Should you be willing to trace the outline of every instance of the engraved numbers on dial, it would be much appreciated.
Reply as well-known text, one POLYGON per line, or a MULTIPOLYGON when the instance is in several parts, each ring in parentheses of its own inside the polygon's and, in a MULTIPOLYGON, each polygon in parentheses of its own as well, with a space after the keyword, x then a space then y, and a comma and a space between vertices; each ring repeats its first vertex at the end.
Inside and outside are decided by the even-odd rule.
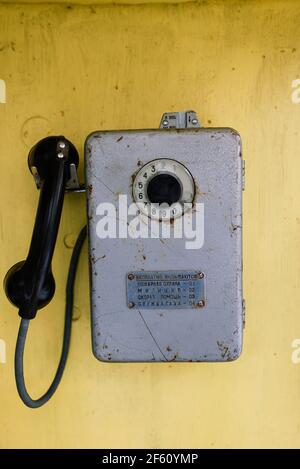
POLYGON ((180 216, 191 207, 195 194, 195 187, 193 177, 186 167, 177 161, 172 159, 163 158, 150 161, 139 170, 135 177, 133 185, 133 195, 135 202, 139 204, 139 208, 141 212, 152 218, 163 220, 169 220, 180 216))

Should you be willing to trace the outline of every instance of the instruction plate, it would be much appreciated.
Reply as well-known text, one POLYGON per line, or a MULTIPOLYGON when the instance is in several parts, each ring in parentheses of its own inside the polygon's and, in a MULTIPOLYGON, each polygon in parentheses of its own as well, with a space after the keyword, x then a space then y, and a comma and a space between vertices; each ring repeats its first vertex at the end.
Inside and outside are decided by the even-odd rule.
POLYGON ((203 272, 199 271, 177 271, 135 271, 127 273, 127 305, 129 308, 146 309, 184 309, 205 307, 205 276, 203 272))

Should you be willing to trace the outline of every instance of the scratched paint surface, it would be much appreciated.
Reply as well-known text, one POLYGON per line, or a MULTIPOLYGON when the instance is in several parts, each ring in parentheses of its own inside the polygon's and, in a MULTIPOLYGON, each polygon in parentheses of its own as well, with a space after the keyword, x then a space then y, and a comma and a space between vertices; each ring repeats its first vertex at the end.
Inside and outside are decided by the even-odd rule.
MULTIPOLYGON (((27 167, 27 151, 36 140, 51 133, 65 133, 78 147, 82 155, 84 138, 93 130, 128 128, 156 127, 163 112, 193 108, 198 111, 203 125, 228 126, 238 129, 242 136, 247 175, 244 202, 244 259, 247 317, 243 355, 238 361, 226 364, 109 364, 97 362, 91 352, 86 248, 78 272, 72 342, 69 361, 63 381, 55 397, 45 408, 32 412, 20 403, 14 383, 13 368, 14 345, 19 321, 16 311, 1 294, 0 338, 7 346, 1 350, 0 375, 0 447, 224 447, 299 446, 300 426, 299 392, 300 386, 300 365, 291 363, 292 341, 300 336, 299 301, 300 245, 299 187, 300 105, 291 101, 291 82, 300 77, 300 3, 292 0, 266 1, 217 1, 177 5, 93 6, 35 5, 0 5, 0 79, 6 83, 6 103, 0 102, 1 135, 0 144, 1 198, 0 219, 1 256, 0 263, 2 278, 10 265, 26 256, 38 195, 27 167)), ((53 375, 59 357, 63 322, 64 292, 67 265, 76 233, 85 222, 85 205, 82 195, 67 195, 54 263, 57 289, 54 301, 31 325, 26 353, 26 372, 29 387, 34 397, 43 392, 53 375)))

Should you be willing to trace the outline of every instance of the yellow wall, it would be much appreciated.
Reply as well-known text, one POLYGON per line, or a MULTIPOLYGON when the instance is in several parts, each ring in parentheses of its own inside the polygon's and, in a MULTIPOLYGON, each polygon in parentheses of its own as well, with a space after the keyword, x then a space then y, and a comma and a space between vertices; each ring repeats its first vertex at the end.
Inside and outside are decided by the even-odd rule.
MULTIPOLYGON (((70 358, 61 386, 49 404, 39 410, 28 410, 19 400, 14 382, 13 367, 14 346, 19 322, 17 312, 1 294, 0 339, 7 341, 7 363, 0 365, 0 447, 263 447, 300 447, 300 364, 291 363, 292 341, 300 336, 300 105, 291 102, 292 81, 300 77, 300 2, 296 0, 232 1, 226 0, 173 5, 153 4, 127 6, 0 5, 0 79, 5 80, 7 89, 6 104, 0 104, 0 168, 1 180, 0 257, 2 278, 10 265, 26 256, 38 195, 27 167, 27 154, 32 144, 45 135, 63 133, 78 146, 82 159, 84 138, 95 129, 144 128, 157 126, 163 111, 195 108, 205 126, 232 126, 242 134, 247 173, 244 203, 244 259, 247 320, 243 355, 236 363, 219 364, 101 364, 91 353, 86 247, 80 265, 76 294, 76 307, 70 358)), ((66 200, 54 263, 57 286, 55 300, 32 322, 26 355, 27 385, 35 397, 44 391, 52 378, 59 357, 62 335, 65 282, 68 262, 74 237, 85 222, 85 205, 83 195, 68 195, 66 200)))

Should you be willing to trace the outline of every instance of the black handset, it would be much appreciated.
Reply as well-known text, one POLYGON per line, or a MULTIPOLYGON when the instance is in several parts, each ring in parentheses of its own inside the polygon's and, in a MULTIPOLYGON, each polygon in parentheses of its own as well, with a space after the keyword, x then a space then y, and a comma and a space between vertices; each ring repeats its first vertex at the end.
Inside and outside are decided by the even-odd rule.
POLYGON ((62 136, 51 136, 39 141, 31 150, 28 157, 29 169, 38 181, 40 188, 40 197, 29 251, 26 260, 19 262, 9 269, 4 280, 4 286, 7 297, 19 310, 19 314, 22 318, 18 338, 15 357, 15 370, 17 386, 21 398, 28 407, 39 407, 49 400, 55 391, 63 373, 68 352, 70 339, 73 301, 73 286, 79 254, 86 235, 86 226, 81 232, 74 249, 70 266, 66 295, 67 299, 66 306, 64 339, 62 353, 57 372, 53 382, 48 391, 40 399, 34 400, 30 398, 25 386, 23 368, 23 356, 26 336, 30 320, 36 316, 37 311, 47 305, 53 297, 55 290, 55 282, 52 272, 51 265, 62 211, 64 196, 67 184, 72 176, 73 169, 78 167, 79 157, 76 149, 72 143, 62 136))

